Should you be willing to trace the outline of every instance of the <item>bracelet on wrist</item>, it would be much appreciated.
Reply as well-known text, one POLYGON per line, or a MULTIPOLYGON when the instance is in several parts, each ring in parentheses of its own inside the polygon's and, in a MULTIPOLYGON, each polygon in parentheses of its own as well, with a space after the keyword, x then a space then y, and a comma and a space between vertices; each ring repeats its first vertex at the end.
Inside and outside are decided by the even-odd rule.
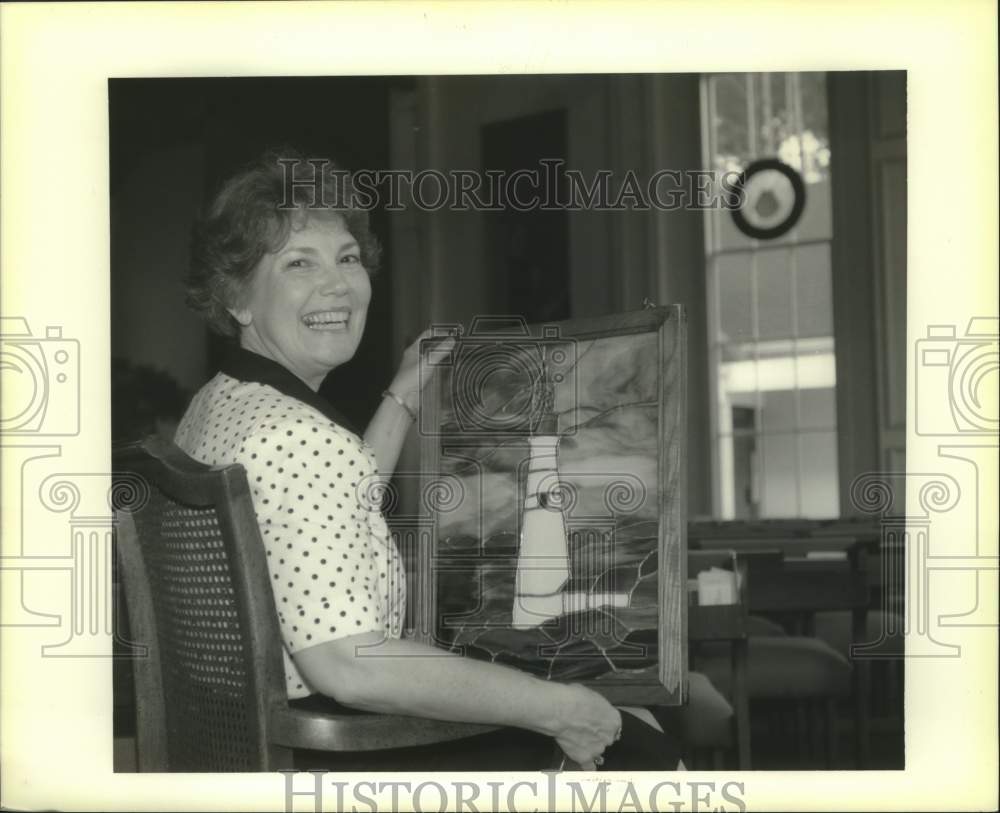
POLYGON ((408 415, 412 421, 417 422, 417 414, 403 399, 391 390, 389 388, 382 393, 382 398, 389 397, 398 404, 408 415))

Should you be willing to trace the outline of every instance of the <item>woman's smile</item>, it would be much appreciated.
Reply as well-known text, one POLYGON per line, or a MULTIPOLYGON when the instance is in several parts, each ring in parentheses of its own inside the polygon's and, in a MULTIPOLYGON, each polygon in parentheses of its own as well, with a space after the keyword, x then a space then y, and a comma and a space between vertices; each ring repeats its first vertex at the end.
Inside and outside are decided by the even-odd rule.
POLYGON ((242 327, 241 346, 282 364, 316 391, 331 370, 352 358, 362 338, 371 291, 368 273, 361 261, 360 247, 340 215, 313 216, 291 232, 285 244, 275 252, 266 254, 255 267, 246 305, 231 311, 242 327))
POLYGON ((337 309, 308 313, 301 319, 311 330, 331 332, 346 332, 350 315, 349 308, 337 309))

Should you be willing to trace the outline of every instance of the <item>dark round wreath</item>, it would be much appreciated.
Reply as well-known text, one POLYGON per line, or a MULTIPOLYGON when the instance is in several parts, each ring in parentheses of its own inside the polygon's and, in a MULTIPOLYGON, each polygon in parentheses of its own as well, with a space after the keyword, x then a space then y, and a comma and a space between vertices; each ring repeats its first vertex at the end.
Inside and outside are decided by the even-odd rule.
POLYGON ((755 160, 741 173, 735 184, 735 188, 743 198, 747 181, 758 173, 770 170, 776 171, 788 178, 794 193, 794 200, 791 210, 784 220, 770 228, 762 228, 749 223, 744 216, 742 206, 731 210, 732 219, 739 230, 750 237, 763 240, 777 238, 789 231, 798 221, 804 211, 806 200, 806 190, 802 177, 795 169, 775 158, 755 160))

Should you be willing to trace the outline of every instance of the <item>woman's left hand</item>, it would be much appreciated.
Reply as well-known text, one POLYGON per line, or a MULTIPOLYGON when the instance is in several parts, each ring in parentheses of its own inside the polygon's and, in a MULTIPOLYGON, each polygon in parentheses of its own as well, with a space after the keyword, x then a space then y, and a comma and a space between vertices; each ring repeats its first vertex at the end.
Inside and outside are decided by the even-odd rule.
MULTIPOLYGON (((398 370, 389 388, 394 393, 404 400, 413 411, 417 411, 421 391, 430 381, 436 368, 432 365, 424 365, 422 370, 419 360, 421 342, 435 337, 433 328, 429 328, 422 333, 405 350, 398 370)), ((454 348, 457 336, 454 333, 440 337, 434 353, 445 353, 454 348)))

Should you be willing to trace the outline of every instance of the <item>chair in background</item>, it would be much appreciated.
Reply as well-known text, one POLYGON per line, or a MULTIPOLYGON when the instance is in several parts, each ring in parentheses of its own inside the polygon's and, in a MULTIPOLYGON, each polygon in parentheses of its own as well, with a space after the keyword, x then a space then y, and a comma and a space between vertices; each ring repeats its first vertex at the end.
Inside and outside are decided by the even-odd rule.
POLYGON ((746 597, 747 576, 745 567, 732 551, 719 550, 710 552, 688 551, 688 580, 689 586, 701 571, 717 567, 739 575, 733 604, 699 605, 689 587, 688 620, 689 659, 696 671, 704 653, 709 650, 718 656, 712 665, 718 667, 719 674, 712 675, 694 671, 689 672, 689 703, 678 711, 680 726, 695 747, 712 749, 716 768, 721 766, 720 751, 725 744, 735 739, 737 754, 737 767, 742 770, 751 769, 751 756, 748 669, 748 619, 746 597), (698 718, 703 713, 714 723, 695 733, 701 725, 698 718), (725 709, 720 700, 733 711, 730 717, 724 718, 719 712, 725 709))
POLYGON ((486 732, 495 727, 377 714, 327 714, 290 708, 286 694, 281 640, 264 553, 243 466, 208 467, 193 460, 175 446, 155 438, 115 450, 112 501, 117 513, 117 547, 121 562, 132 641, 148 646, 148 657, 134 659, 138 767, 140 771, 268 771, 293 767, 293 749, 339 752, 355 752, 438 743, 486 732))
MULTIPOLYGON (((778 712, 786 710, 792 713, 791 724, 781 730, 794 732, 797 751, 803 757, 810 751, 823 750, 827 766, 835 766, 838 752, 837 701, 849 697, 851 692, 851 666, 844 658, 820 641, 806 637, 765 635, 750 637, 748 641, 746 692, 751 703, 778 712), (825 734, 825 743, 820 747, 815 741, 821 729, 825 734)), ((705 673, 724 695, 732 697, 735 691, 726 655, 719 647, 709 644, 704 647, 693 666, 705 673)), ((780 713, 770 715, 771 724, 777 729, 777 721, 786 720, 786 715, 780 713)))
POLYGON ((736 722, 734 708, 705 675, 692 671, 688 675, 688 703, 678 706, 659 706, 652 710, 664 730, 677 735, 683 744, 685 765, 689 769, 703 769, 722 770, 726 768, 726 755, 735 748, 737 740, 735 733, 736 722))
MULTIPOLYGON (((901 741, 904 724, 904 618, 893 611, 873 610, 867 614, 865 637, 858 640, 850 611, 831 610, 816 612, 813 623, 814 635, 857 665, 863 659, 851 652, 854 647, 860 645, 865 647, 863 651, 864 668, 869 670, 868 709, 870 734, 901 741)), ((881 747, 879 751, 880 767, 893 767, 893 756, 898 762, 895 766, 902 767, 902 749, 881 747)))
MULTIPOLYGON (((776 541, 774 528, 743 528, 741 523, 728 523, 718 527, 698 527, 688 532, 691 548, 734 549, 748 563, 748 601, 751 618, 748 624, 752 629, 748 644, 748 694, 755 707, 767 708, 773 735, 794 737, 800 759, 822 752, 827 766, 835 766, 838 756, 838 702, 854 698, 857 764, 863 768, 868 762, 867 664, 852 665, 844 656, 811 633, 811 616, 818 610, 847 608, 862 623, 868 606, 863 574, 849 563, 802 560, 786 556, 776 541), (781 627, 758 616, 782 617, 792 622, 793 635, 786 635, 781 627)), ((692 666, 704 672, 725 695, 731 690, 727 654, 717 645, 704 647, 692 666)), ((791 528, 779 528, 787 536, 791 528)))

